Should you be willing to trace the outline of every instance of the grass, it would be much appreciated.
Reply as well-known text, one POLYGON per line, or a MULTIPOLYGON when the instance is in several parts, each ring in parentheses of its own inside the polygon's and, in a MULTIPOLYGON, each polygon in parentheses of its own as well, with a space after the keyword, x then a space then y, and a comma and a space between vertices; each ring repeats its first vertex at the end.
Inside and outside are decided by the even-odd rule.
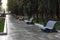
MULTIPOLYGON (((56 25, 55 26, 56 29, 60 30, 60 21, 57 21, 56 25)), ((39 18, 39 24, 45 25, 43 24, 47 23, 45 21, 41 19, 41 21, 39 18)), ((36 23, 36 20, 35 21, 36 23)))
MULTIPOLYGON (((56 25, 55 26, 56 29, 60 30, 60 21, 57 21, 56 25)), ((43 19, 38 19, 40 21, 38 23, 43 25, 47 22, 45 22, 46 18, 45 20, 43 19)), ((37 23, 36 21, 37 19, 34 19, 34 22, 37 23)), ((24 18, 27 19, 29 18, 24 18)))
POLYGON ((34 22, 37 23, 41 24, 44 25, 45 23, 46 22, 42 19, 37 19, 39 20, 38 23, 36 18, 35 20, 34 18, 34 22))
POLYGON ((57 30, 58 28, 60 31, 60 21, 58 21, 55 26, 57 30))
POLYGON ((0 21, 0 32, 3 32, 4 30, 4 26, 5 18, 2 18, 0 21))

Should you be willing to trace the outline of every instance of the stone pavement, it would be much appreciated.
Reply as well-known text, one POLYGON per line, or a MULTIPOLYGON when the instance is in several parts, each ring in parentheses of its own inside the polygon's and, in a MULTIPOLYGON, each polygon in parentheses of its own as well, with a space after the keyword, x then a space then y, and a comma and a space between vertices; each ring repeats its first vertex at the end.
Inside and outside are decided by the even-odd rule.
POLYGON ((17 21, 14 17, 10 15, 6 15, 7 27, 7 31, 8 35, 6 36, 6 40, 60 40, 60 33, 46 33, 41 31, 37 26, 33 25, 28 25, 23 21, 17 21))

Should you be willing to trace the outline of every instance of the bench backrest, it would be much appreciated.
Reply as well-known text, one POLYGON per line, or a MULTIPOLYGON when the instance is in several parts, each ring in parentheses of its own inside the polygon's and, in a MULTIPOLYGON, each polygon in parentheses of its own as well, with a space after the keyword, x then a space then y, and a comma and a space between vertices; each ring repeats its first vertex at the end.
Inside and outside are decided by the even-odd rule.
POLYGON ((49 29, 53 29, 56 22, 57 21, 48 21, 45 27, 49 29))
POLYGON ((32 22, 33 20, 33 18, 30 18, 29 22, 32 22))

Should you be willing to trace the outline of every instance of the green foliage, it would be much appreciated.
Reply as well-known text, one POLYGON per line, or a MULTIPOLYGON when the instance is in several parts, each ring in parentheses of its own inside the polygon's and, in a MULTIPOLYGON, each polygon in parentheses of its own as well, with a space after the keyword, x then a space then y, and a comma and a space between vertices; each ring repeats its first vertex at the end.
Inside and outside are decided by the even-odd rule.
POLYGON ((49 19, 47 18, 51 19, 50 18, 54 19, 56 17, 58 20, 60 18, 59 15, 60 17, 59 11, 59 7, 60 1, 58 0, 8 0, 8 10, 17 15, 23 15, 27 14, 28 17, 34 16, 35 17, 36 16, 38 20, 38 17, 39 13, 41 17, 44 18, 49 19))

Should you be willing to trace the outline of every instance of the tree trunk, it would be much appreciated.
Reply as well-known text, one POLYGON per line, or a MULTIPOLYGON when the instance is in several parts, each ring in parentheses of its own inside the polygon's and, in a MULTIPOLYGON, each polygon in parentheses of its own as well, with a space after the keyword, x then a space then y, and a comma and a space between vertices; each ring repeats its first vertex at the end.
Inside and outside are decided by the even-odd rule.
POLYGON ((59 4, 58 0, 57 0, 56 11, 56 15, 59 20, 59 4))

